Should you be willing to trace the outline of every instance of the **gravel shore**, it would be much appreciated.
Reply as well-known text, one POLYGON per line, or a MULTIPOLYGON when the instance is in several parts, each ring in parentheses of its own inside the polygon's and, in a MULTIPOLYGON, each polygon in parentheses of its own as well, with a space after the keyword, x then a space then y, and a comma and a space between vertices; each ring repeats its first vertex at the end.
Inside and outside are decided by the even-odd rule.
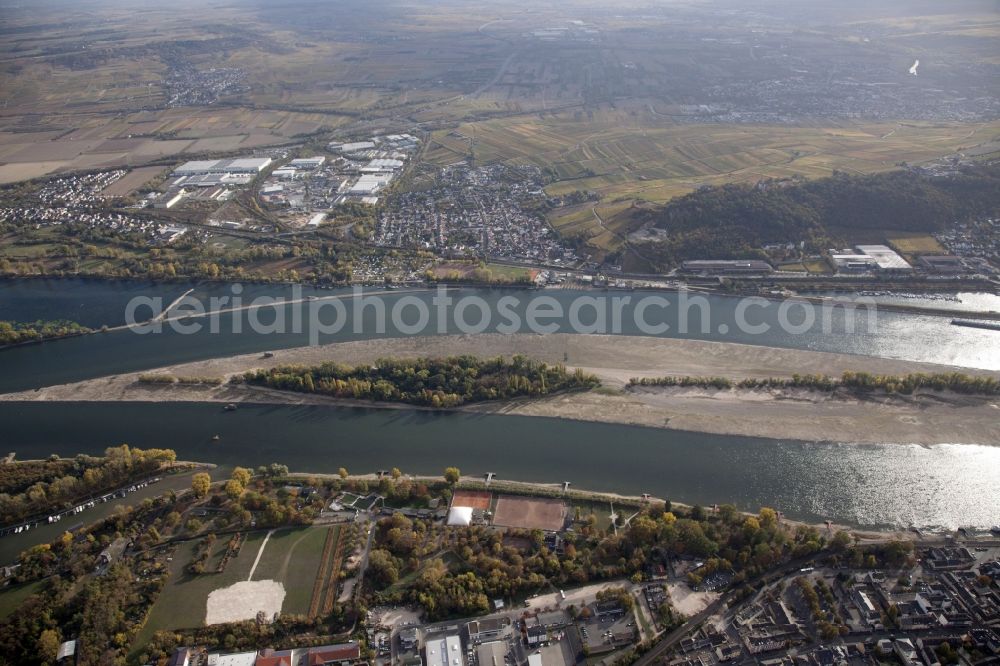
MULTIPOLYGON (((727 434, 814 441, 994 444, 1000 443, 1000 399, 943 394, 865 399, 804 391, 724 390, 665 388, 622 389, 630 377, 675 375, 743 377, 789 377, 794 373, 838 375, 847 370, 887 374, 954 371, 955 367, 852 355, 713 342, 642 337, 579 335, 504 335, 490 334, 368 340, 275 351, 269 359, 258 353, 213 359, 0 396, 5 401, 196 401, 289 404, 347 404, 412 409, 404 405, 377 405, 333 400, 329 398, 232 385, 212 386, 160 385, 137 383, 140 374, 229 378, 246 370, 292 364, 312 365, 331 360, 352 365, 370 363, 383 356, 400 358, 465 354, 488 356, 522 354, 544 361, 578 367, 597 375, 604 386, 596 391, 560 395, 538 400, 470 405, 463 409, 477 412, 574 419, 727 434)), ((962 369, 965 373, 996 376, 1000 373, 962 369)))

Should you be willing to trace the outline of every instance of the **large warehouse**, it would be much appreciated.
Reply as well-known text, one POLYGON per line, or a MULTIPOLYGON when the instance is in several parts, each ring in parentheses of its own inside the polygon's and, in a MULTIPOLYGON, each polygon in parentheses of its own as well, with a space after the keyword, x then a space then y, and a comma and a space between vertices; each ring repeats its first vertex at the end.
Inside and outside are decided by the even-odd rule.
POLYGON ((887 271, 911 271, 912 267, 897 253, 890 248, 884 245, 859 245, 855 248, 860 254, 867 255, 873 258, 880 270, 887 271))
POLYGON ((355 195, 365 195, 374 194, 389 184, 393 178, 392 174, 386 173, 378 173, 376 174, 366 174, 361 176, 354 185, 350 188, 349 193, 355 195))
POLYGON ((176 168, 173 173, 176 176, 217 175, 242 174, 253 175, 260 173, 271 163, 272 159, 268 157, 261 158, 243 158, 231 159, 190 161, 176 168))

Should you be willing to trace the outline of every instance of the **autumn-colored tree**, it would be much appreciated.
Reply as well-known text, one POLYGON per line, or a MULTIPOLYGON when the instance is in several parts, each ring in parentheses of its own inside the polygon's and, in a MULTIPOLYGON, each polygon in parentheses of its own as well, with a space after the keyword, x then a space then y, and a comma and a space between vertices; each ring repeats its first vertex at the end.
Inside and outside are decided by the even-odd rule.
POLYGON ((235 467, 231 475, 231 479, 239 481, 241 485, 245 488, 249 486, 252 476, 252 472, 248 469, 241 467, 235 467))
POLYGON ((58 651, 62 641, 61 640, 58 630, 54 629, 45 629, 39 636, 37 644, 38 655, 43 662, 55 662, 58 655, 58 651))
POLYGON ((244 493, 245 489, 244 485, 234 478, 227 481, 225 488, 225 492, 231 499, 236 500, 244 493))
POLYGON ((211 479, 208 473, 201 472, 194 475, 193 474, 191 486, 197 498, 204 498, 209 492, 211 485, 211 479))
POLYGON ((777 514, 775 510, 764 506, 759 513, 759 521, 761 528, 771 530, 777 525, 777 514))

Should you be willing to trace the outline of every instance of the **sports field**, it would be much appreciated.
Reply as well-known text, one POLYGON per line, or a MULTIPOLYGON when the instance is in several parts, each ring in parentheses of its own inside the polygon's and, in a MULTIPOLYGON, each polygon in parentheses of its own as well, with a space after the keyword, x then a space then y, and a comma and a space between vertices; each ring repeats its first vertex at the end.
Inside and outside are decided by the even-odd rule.
POLYGON ((912 234, 908 235, 893 235, 888 237, 888 242, 894 249, 903 254, 908 254, 912 255, 921 254, 946 254, 947 252, 943 246, 932 236, 924 234, 912 234))
POLYGON ((557 531, 563 529, 568 510, 566 504, 559 500, 543 498, 533 498, 513 496, 500 496, 497 500, 493 523, 499 526, 529 529, 538 529, 550 531, 557 531))
POLYGON ((492 498, 492 494, 485 491, 465 490, 459 489, 454 492, 452 499, 452 507, 469 507, 476 509, 489 510, 492 498))

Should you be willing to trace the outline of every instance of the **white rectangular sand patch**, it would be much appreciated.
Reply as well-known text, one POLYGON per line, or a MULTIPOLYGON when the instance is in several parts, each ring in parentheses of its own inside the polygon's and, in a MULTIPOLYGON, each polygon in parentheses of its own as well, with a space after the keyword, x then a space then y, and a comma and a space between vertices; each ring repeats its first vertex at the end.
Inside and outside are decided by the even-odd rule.
POLYGON ((259 611, 263 611, 268 620, 272 619, 275 613, 279 613, 286 593, 282 583, 272 580, 262 580, 260 581, 242 581, 228 587, 215 590, 208 595, 205 621, 207 625, 255 619, 259 611))

